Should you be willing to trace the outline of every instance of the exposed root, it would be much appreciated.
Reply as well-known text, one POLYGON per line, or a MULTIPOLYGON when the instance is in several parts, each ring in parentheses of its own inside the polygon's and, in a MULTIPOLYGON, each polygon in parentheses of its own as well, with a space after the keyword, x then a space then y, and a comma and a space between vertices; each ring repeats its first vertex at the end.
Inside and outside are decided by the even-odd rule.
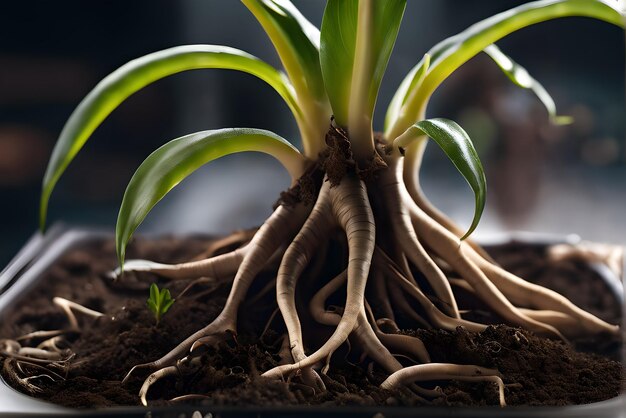
POLYGON ((332 211, 337 221, 346 233, 349 249, 349 256, 347 274, 347 296, 343 315, 333 334, 323 346, 311 355, 291 365, 278 366, 264 373, 264 377, 281 377, 294 371, 311 366, 329 356, 342 344, 346 341, 356 324, 359 313, 363 310, 365 289, 375 243, 375 226, 373 214, 369 205, 365 185, 353 175, 347 175, 339 185, 330 189, 330 196, 332 211))
POLYGON ((75 311, 91 317, 97 318, 98 317, 103 316, 103 314, 99 312, 85 307, 79 304, 60 297, 53 297, 53 303, 61 308, 66 315, 70 324, 71 330, 80 330, 79 324, 73 311, 75 311))
POLYGON ((390 220, 395 238, 399 244, 402 251, 419 270, 425 275, 435 294, 441 300, 443 309, 450 317, 460 318, 457 305, 449 283, 445 275, 428 254, 418 239, 412 224, 408 209, 402 204, 401 195, 403 187, 402 179, 394 175, 393 165, 381 175, 378 184, 380 188, 384 192, 390 220))
POLYGON ((251 229, 249 230, 236 231, 225 237, 212 241, 202 253, 192 259, 191 261, 201 261, 212 257, 226 248, 235 246, 240 247, 245 246, 252 238, 258 229, 251 229))
POLYGON ((394 352, 400 352, 408 355, 415 361, 422 363, 430 363, 430 356, 423 342, 418 338, 400 334, 388 334, 381 331, 368 304, 366 304, 366 313, 367 311, 369 321, 376 336, 384 346, 394 352))
POLYGON ((438 363, 427 364, 412 366, 404 368, 391 375, 381 384, 381 388, 389 390, 393 390, 401 385, 417 381, 450 380, 485 381, 496 383, 498 386, 500 407, 506 406, 504 394, 504 384, 498 371, 481 367, 468 365, 458 365, 438 363))
POLYGON ((300 227, 309 211, 306 207, 300 205, 293 207, 279 206, 270 217, 259 229, 249 244, 250 251, 246 251, 235 276, 231 290, 223 310, 213 322, 190 336, 168 353, 159 359, 152 362, 134 366, 121 382, 125 384, 137 370, 155 370, 172 365, 188 351, 192 351, 202 345, 210 345, 223 340, 226 335, 236 334, 237 312, 246 295, 248 290, 254 279, 274 252, 285 242, 292 239, 296 229, 300 227))
POLYGON ((236 272, 240 266, 248 251, 248 245, 233 251, 203 260, 177 264, 167 264, 157 263, 146 260, 128 260, 124 266, 124 271, 120 267, 116 269, 110 274, 113 279, 118 279, 122 277, 123 272, 149 272, 171 279, 191 279, 205 276, 216 279, 222 279, 232 277, 236 272))
POLYGON ((169 402, 177 403, 180 402, 196 401, 201 400, 206 400, 211 399, 211 397, 206 395, 198 394, 188 394, 184 395, 178 396, 169 400, 169 402))
POLYGON ((168 366, 157 371, 149 375, 144 382, 141 387, 139 393, 140 398, 141 402, 144 406, 147 406, 147 394, 151 386, 159 380, 165 377, 177 374, 179 369, 175 366, 168 366))
MULTIPOLYGON (((277 302, 286 325, 288 332, 293 359, 296 363, 304 360, 305 356, 301 325, 297 313, 295 293, 297 281, 300 276, 313 257, 316 247, 323 241, 325 236, 333 225, 329 195, 330 183, 324 182, 318 198, 307 220, 286 251, 278 271, 276 293, 277 302)), ((324 388, 324 384, 315 371, 309 367, 302 370, 304 383, 312 387, 320 389, 324 388)))
POLYGON ((58 330, 35 331, 18 337, 14 340, 10 339, 0 340, 0 358, 3 358, 3 373, 19 387, 30 393, 42 393, 43 389, 32 382, 44 379, 53 382, 62 381, 66 378, 52 369, 55 369, 67 374, 71 360, 75 355, 69 347, 63 336, 80 333, 81 329, 74 312, 95 318, 103 316, 103 314, 66 299, 55 296, 53 303, 61 308, 65 314, 70 325, 68 329, 58 330), (22 346, 24 342, 35 343, 41 339, 45 339, 35 346, 22 346))
MULTIPOLYGON (((459 289, 472 294, 508 323, 521 326, 542 334, 566 340, 564 335, 609 333, 617 334, 618 327, 607 323, 579 308, 555 292, 527 282, 497 266, 481 248, 472 242, 459 240, 460 230, 434 208, 419 191, 415 179, 408 181, 402 158, 392 153, 385 155, 386 170, 374 166, 367 184, 360 177, 345 131, 332 127, 326 138, 329 147, 319 164, 307 174, 308 190, 315 194, 308 205, 299 197, 289 204, 281 205, 254 235, 249 231, 221 241, 206 251, 208 259, 172 265, 137 260, 126 263, 126 271, 149 272, 173 279, 195 279, 183 292, 196 284, 207 283, 214 286, 232 282, 232 287, 222 312, 212 322, 189 337, 160 359, 133 367, 124 379, 123 384, 139 369, 147 369, 153 372, 145 381, 140 392, 142 403, 146 404, 148 389, 159 379, 181 372, 181 367, 199 363, 199 347, 216 344, 236 334, 237 314, 255 277, 265 269, 277 270, 276 279, 268 281, 248 302, 256 303, 275 288, 278 305, 261 334, 262 340, 279 310, 287 330, 280 348, 278 366, 262 372, 263 377, 287 380, 299 376, 302 383, 293 383, 312 393, 324 390, 332 355, 343 344, 381 367, 389 376, 380 387, 393 390, 409 384, 405 390, 430 398, 442 395, 441 390, 423 389, 413 382, 449 379, 492 382, 498 385, 500 405, 505 406, 504 385, 498 371, 469 365, 430 363, 431 358, 421 339, 400 333, 395 318, 408 318, 424 328, 436 327, 452 331, 460 326, 472 331, 483 331, 487 325, 465 319, 457 304, 455 293, 459 289), (305 342, 296 299, 300 279, 307 267, 309 282, 305 287, 310 294, 309 312, 316 323, 334 328, 332 335, 325 342, 305 342), (345 232, 338 251, 341 256, 347 252, 347 265, 337 266, 340 273, 330 280, 320 283, 320 272, 330 247, 329 239, 337 225, 345 232), (330 298, 343 293, 347 296, 343 302, 328 304, 330 298), (405 367, 397 360, 404 356, 417 365, 405 367), (237 245, 244 246, 219 255, 214 255, 237 245), (307 356, 306 347, 320 347, 307 356)), ((42 366, 46 364, 42 357, 58 358, 60 352, 51 339, 46 346, 31 350, 42 366)), ((204 395, 189 394, 173 400, 201 399, 204 395)), ((19 350, 13 345, 10 360, 19 362, 19 350)))

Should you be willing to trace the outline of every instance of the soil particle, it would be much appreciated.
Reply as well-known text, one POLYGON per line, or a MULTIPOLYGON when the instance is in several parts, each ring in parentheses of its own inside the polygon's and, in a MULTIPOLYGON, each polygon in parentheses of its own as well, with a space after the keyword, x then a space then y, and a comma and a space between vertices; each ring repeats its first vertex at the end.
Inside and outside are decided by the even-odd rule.
POLYGON ((325 137, 327 148, 323 154, 321 161, 322 168, 332 186, 338 185, 343 177, 349 172, 355 170, 355 163, 352 152, 351 145, 346 132, 342 129, 331 125, 325 137))
MULTIPOLYGON (((84 331, 67 339, 75 353, 65 381, 54 383, 43 380, 37 382, 43 390, 37 397, 65 406, 83 408, 139 404, 137 394, 145 374, 134 376, 125 387, 119 383, 132 366, 157 359, 214 318, 223 305, 230 286, 199 288, 178 299, 157 327, 145 303, 150 283, 155 282, 170 289, 175 298, 189 282, 183 281, 166 282, 148 274, 127 275, 117 284, 104 276, 116 265, 113 240, 104 239, 70 251, 51 268, 42 281, 2 316, 0 323, 0 336, 13 338, 37 330, 67 327, 65 316, 51 302, 52 296, 61 296, 106 314, 96 319, 78 316, 84 331)), ((156 404, 167 404, 155 399, 169 399, 189 393, 208 395, 207 399, 195 401, 213 405, 379 405, 394 406, 423 405, 428 403, 406 388, 391 392, 378 389, 386 374, 368 360, 360 361, 360 354, 341 350, 334 354, 329 373, 322 376, 328 391, 315 393, 296 376, 287 382, 266 380, 259 375, 280 362, 280 349, 285 327, 278 320, 259 338, 259 333, 276 307, 274 294, 270 292, 254 304, 245 304, 240 313, 239 335, 226 337, 222 343, 205 350, 197 367, 180 368, 179 373, 161 380, 150 389, 149 397, 156 404)), ((617 396, 620 386, 622 369, 620 363, 602 356, 575 351, 571 345, 537 336, 527 331, 497 324, 478 334, 461 328, 453 332, 438 330, 403 330, 422 339, 434 361, 476 365, 499 369, 506 385, 506 400, 509 405, 562 405, 594 402, 617 396)), ((606 285, 586 266, 560 267, 558 262, 546 262, 545 247, 531 247, 520 244, 493 249, 494 256, 514 272, 526 271, 526 278, 554 288, 603 318, 616 323, 620 315, 619 305, 611 297, 590 295, 607 292, 606 285), (585 291, 572 284, 572 280, 579 280, 585 291), (526 260, 516 259, 522 253, 526 260)), ((129 257, 151 259, 162 262, 178 262, 191 259, 204 251, 210 241, 202 238, 162 238, 155 240, 136 240, 129 250, 129 257)), ((436 405, 498 405, 498 395, 493 383, 429 382, 429 387, 442 386, 445 395, 431 401, 436 405)), ((583 346, 616 357, 620 344, 597 340, 583 346)), ((265 272, 249 293, 254 294, 275 277, 265 272)))
MULTIPOLYGON (((506 386, 506 400, 509 405, 564 405, 594 402, 617 396, 619 392, 621 376, 621 369, 617 363, 596 355, 576 352, 563 342, 538 337, 524 330, 499 325, 489 327, 481 333, 473 333, 459 327, 455 332, 437 330, 423 330, 411 331, 410 334, 419 337, 427 347, 433 362, 468 363, 499 370, 506 386), (599 380, 605 383, 598 385, 599 380)), ((442 385, 446 394, 450 395, 459 391, 464 392, 472 398, 472 403, 483 401, 489 404, 497 394, 494 389, 485 391, 474 383, 456 382, 452 385, 442 385)), ((455 400, 449 397, 443 402, 457 404, 455 400)))
POLYGON ((294 186, 285 191, 281 192, 280 196, 274 207, 275 210, 279 205, 293 206, 298 203, 310 204, 314 202, 318 194, 319 186, 323 179, 324 174, 317 162, 309 167, 305 173, 299 178, 294 186))
MULTIPOLYGON (((388 167, 376 150, 373 154, 367 161, 355 161, 353 155, 347 132, 341 128, 332 123, 325 137, 327 148, 321 156, 320 160, 322 169, 326 174, 332 187, 338 185, 343 177, 350 172, 357 174, 361 180, 367 182, 373 180, 377 172, 388 167)), ((380 142, 383 136, 377 133, 375 136, 375 141, 380 142)))

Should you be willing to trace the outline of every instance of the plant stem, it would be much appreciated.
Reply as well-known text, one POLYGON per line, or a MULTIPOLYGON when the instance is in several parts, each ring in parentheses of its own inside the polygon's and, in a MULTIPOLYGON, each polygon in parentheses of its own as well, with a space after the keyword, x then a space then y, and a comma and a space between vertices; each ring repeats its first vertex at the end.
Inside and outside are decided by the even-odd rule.
POLYGON ((353 152, 357 161, 366 161, 370 159, 375 151, 372 128, 372 116, 368 104, 368 95, 373 62, 371 43, 373 20, 373 0, 360 0, 358 7, 358 19, 355 54, 351 87, 348 117, 348 128, 353 152))

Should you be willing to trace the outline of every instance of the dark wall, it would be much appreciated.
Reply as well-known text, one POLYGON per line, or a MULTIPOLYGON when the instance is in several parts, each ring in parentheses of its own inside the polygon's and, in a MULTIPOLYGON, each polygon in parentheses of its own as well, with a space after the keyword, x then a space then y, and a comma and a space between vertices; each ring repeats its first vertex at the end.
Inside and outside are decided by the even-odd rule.
MULTIPOLYGON (((278 65, 277 57, 256 22, 239 2, 228 0, 147 1, 143 0, 90 2, 73 0, 60 2, 40 1, 17 1, 0 4, 0 236, 0 265, 4 264, 36 227, 39 187, 49 153, 67 117, 86 93, 104 76, 132 58, 181 43, 222 43, 239 47, 278 65)), ((447 82, 434 98, 430 114, 458 119, 475 138, 491 177, 490 186, 502 192, 489 198, 504 219, 513 212, 513 227, 532 214, 543 166, 592 167, 596 175, 613 177, 624 167, 624 32, 601 22, 574 18, 528 28, 502 41, 499 45, 552 91, 562 113, 574 114, 578 122, 569 128, 550 128, 542 108, 529 93, 519 91, 483 56, 473 60, 447 82), (511 206, 497 203, 516 199, 505 194, 509 184, 516 184, 520 201, 511 206), (534 175, 519 175, 531 171, 534 175)), ((249 76, 219 71, 176 75, 145 89, 128 100, 101 126, 61 180, 50 204, 50 219, 71 223, 104 225, 112 229, 124 187, 137 165, 157 146, 167 140, 196 130, 230 126, 255 126, 274 130, 297 142, 295 126, 286 107, 267 86, 249 76)), ((461 30, 481 18, 524 2, 508 0, 410 0, 397 44, 380 95, 376 123, 380 129, 385 106, 404 75, 432 44, 461 30)), ((442 155, 430 150, 426 169, 436 177, 457 179, 442 155)), ((323 1, 295 1, 317 25, 321 21, 323 1)), ((438 183, 429 186, 435 200, 446 206, 446 199, 437 197, 438 183)), ((164 221, 158 229, 176 228, 177 223, 164 221)))

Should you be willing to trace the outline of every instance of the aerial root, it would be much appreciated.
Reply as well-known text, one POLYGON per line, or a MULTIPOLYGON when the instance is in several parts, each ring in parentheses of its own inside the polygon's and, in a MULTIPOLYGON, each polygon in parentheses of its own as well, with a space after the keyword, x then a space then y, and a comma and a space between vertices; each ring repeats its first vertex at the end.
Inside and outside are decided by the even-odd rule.
POLYGON ((477 295, 508 321, 525 327, 541 334, 555 335, 566 341, 565 335, 577 336, 582 332, 595 334, 605 332, 615 335, 619 333, 619 327, 608 323, 579 308, 563 296, 554 291, 526 281, 490 262, 484 258, 464 242, 460 242, 451 233, 428 217, 424 212, 405 196, 406 205, 410 211, 414 226, 434 250, 459 273, 477 295), (569 321, 554 321, 550 323, 542 322, 541 318, 547 318, 542 314, 528 314, 528 310, 517 308, 513 304, 540 310, 560 312, 578 320, 578 326, 571 327, 569 321))
POLYGON ((469 257, 475 261, 479 267, 483 269, 491 281, 514 303, 536 309, 561 312, 577 320, 575 326, 562 328, 565 334, 576 336, 586 333, 596 334, 600 332, 605 332, 617 336, 620 332, 619 326, 609 324, 575 305, 566 298, 553 290, 528 282, 510 273, 498 266, 488 262, 470 250, 469 257))
POLYGON ((418 381, 454 380, 469 381, 484 381, 496 383, 498 387, 500 407, 506 406, 504 394, 504 384, 498 371, 477 366, 467 365, 458 365, 443 363, 431 363, 429 364, 417 365, 404 368, 390 375, 381 385, 382 389, 392 390, 398 388, 399 386, 418 381))
MULTIPOLYGON (((542 334, 555 336, 567 342, 567 340, 560 330, 549 324, 531 318, 512 304, 497 286, 465 252, 474 252, 467 244, 460 242, 456 236, 431 218, 412 200, 405 188, 401 192, 404 205, 409 211, 412 223, 416 231, 425 241, 430 248, 468 282, 476 294, 492 309, 504 319, 509 322, 542 334)), ((395 168, 397 174, 401 169, 401 160, 395 168)), ((494 264, 485 261, 489 266, 494 264)))

